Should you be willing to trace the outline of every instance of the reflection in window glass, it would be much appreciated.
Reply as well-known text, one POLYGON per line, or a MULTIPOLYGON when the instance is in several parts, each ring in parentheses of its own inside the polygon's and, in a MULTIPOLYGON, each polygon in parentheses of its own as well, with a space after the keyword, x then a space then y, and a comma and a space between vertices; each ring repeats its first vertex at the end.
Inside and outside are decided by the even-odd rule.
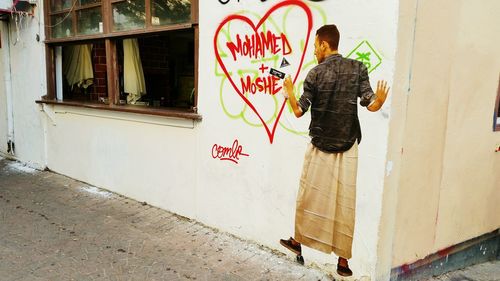
POLYGON ((116 31, 128 30, 144 28, 145 26, 145 9, 144 0, 137 0, 133 1, 126 1, 113 4, 113 30, 116 31))
POLYGON ((99 3, 102 1, 100 0, 80 0, 80 4, 81 6, 90 4, 99 3))
POLYGON ((78 34, 85 34, 83 35, 102 33, 102 24, 101 7, 96 8, 81 10, 77 11, 77 22, 78 34))
POLYGON ((68 37, 73 35, 72 24, 72 18, 71 14, 60 14, 62 15, 51 16, 51 24, 53 25, 52 30, 52 38, 61 38, 68 37))
POLYGON ((190 0, 152 0, 151 10, 152 14, 152 25, 167 25, 172 24, 189 22, 191 17, 191 5, 190 0))
POLYGON ((51 3, 51 11, 54 12, 60 11, 62 10, 71 8, 73 3, 72 0, 52 0, 51 3))

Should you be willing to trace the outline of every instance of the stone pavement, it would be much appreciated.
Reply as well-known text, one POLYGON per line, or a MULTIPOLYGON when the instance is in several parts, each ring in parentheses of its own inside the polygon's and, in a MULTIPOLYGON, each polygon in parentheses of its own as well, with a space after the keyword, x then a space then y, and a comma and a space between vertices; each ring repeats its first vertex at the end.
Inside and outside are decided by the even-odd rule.
POLYGON ((455 271, 436 277, 426 280, 427 281, 500 281, 500 260, 497 260, 468 267, 464 269, 455 271))
POLYGON ((157 208, 88 185, 54 173, 37 171, 12 161, 4 160, 0 156, 0 281, 31 280, 219 280, 333 280, 318 269, 301 266, 290 257, 270 250, 157 208))
MULTIPOLYGON (((81 280, 217 280, 225 281, 254 280, 332 280, 332 277, 317 269, 298 265, 293 258, 205 226, 201 224, 140 202, 90 186, 84 183, 50 172, 36 171, 17 162, 5 160, 0 157, 0 281, 81 280)), ((426 281, 500 281, 500 261, 495 261, 446 274, 426 281)))

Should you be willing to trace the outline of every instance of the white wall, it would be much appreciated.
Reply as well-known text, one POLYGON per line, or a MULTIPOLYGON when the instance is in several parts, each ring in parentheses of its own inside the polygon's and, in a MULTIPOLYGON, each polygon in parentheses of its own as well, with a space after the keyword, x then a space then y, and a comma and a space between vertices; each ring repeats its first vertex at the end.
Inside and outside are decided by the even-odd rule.
POLYGON ((55 171, 154 205, 162 207, 188 217, 195 217, 196 183, 197 162, 196 155, 197 139, 194 121, 188 120, 163 118, 133 114, 84 109, 60 106, 55 107, 45 105, 43 109, 51 115, 47 126, 48 166, 55 171))
MULTIPOLYGON (((390 131, 403 131, 399 145, 392 147, 395 157, 400 157, 401 165, 400 173, 386 188, 390 190, 398 189, 397 203, 392 250, 392 267, 409 264, 441 250, 497 229, 500 225, 498 197, 500 198, 499 154, 494 151, 500 141, 500 132, 492 131, 494 110, 499 80, 500 57, 489 55, 498 49, 500 29, 500 22, 496 13, 500 8, 500 2, 493 0, 485 0, 480 3, 466 0, 456 1, 452 0, 444 1, 420 0, 418 6, 407 7, 415 12, 412 27, 416 22, 413 62, 410 66, 411 76, 408 93, 393 106, 407 108, 395 117, 390 131)), ((400 84, 408 78, 401 77, 400 84)))
MULTIPOLYGON (((309 140, 307 136, 308 118, 295 119, 286 108, 279 120, 272 143, 262 124, 237 94, 216 62, 213 44, 216 29, 226 16, 233 14, 244 15, 256 22, 274 5, 282 1, 268 1, 231 0, 226 6, 217 1, 200 1, 199 96, 199 111, 203 118, 202 122, 169 118, 56 106, 44 106, 45 113, 40 112, 34 103, 45 91, 45 81, 42 43, 34 41, 39 26, 33 23, 21 34, 22 42, 13 47, 14 75, 16 135, 20 159, 27 162, 44 163, 52 170, 175 212, 240 236, 283 251, 277 240, 293 235, 295 202, 304 150, 309 140), (247 156, 240 156, 238 163, 212 158, 213 145, 230 146, 237 140, 247 156), (29 84, 21 73, 29 73, 29 84), (44 145, 43 127, 46 131, 46 149, 44 145)), ((398 2, 394 0, 379 2, 363 0, 341 1, 326 0, 321 2, 304 1, 312 12, 312 28, 304 58, 304 63, 297 80, 299 87, 307 72, 314 66, 313 43, 315 30, 325 23, 338 24, 341 34, 340 53, 347 55, 366 39, 381 57, 381 64, 370 74, 373 87, 378 79, 386 79, 391 83, 394 70, 398 2)), ((356 275, 373 275, 377 258, 376 252, 382 199, 390 106, 389 100, 383 110, 377 113, 360 112, 363 134, 358 172, 357 213, 352 264, 356 275)), ((274 32, 283 31, 293 48, 287 58, 292 65, 282 70, 290 72, 297 67, 302 47, 305 43, 304 12, 294 5, 277 11, 265 23, 266 27, 274 32)), ((276 121, 275 107, 283 105, 283 98, 278 94, 274 97, 258 93, 250 98, 270 125, 276 121)), ((306 248, 304 254, 308 262, 314 262, 333 272, 336 258, 306 248)), ((258 74, 259 65, 239 58, 237 64, 226 61, 237 75, 239 70, 258 74)), ((249 27, 231 22, 229 36, 251 34, 249 27)), ((265 66, 278 66, 282 58, 278 61, 264 60, 265 66)))
MULTIPOLYGON (((6 88, 10 86, 12 91, 12 104, 15 151, 14 157, 33 166, 41 168, 45 166, 44 153, 43 125, 40 112, 34 101, 46 94, 44 47, 42 40, 35 40, 38 33, 43 40, 43 24, 40 20, 41 10, 36 8, 35 17, 18 17, 16 26, 16 18, 12 18, 9 24, 2 23, 2 44, 9 44, 11 65, 2 64, 2 71, 10 71, 11 86, 8 81, 3 81, 0 91, 1 119, 6 118, 5 108, 7 107, 6 88), (6 40, 6 36, 10 36, 10 41, 6 40)), ((0 124, 0 139, 1 143, 0 148, 5 153, 6 137, 4 127, 0 124)), ((0 51, 4 53, 7 49, 5 45, 0 51)), ((2 73, 2 80, 6 77, 2 73)))
MULTIPOLYGON (((288 130, 307 132, 309 117, 297 120, 286 107, 277 127, 272 144, 262 124, 233 88, 214 56, 214 42, 215 32, 225 17, 234 14, 244 15, 256 24, 277 1, 256 2, 240 0, 223 5, 214 1, 200 1, 200 16, 200 81, 200 112, 205 116, 200 126, 200 160, 203 168, 200 172, 200 198, 205 200, 197 204, 199 217, 203 221, 245 237, 259 241, 271 247, 280 249, 278 240, 293 234, 295 200, 305 147, 309 140, 307 136, 292 133, 288 130), (212 159, 210 151, 213 144, 230 146, 236 138, 250 156, 242 158, 238 164, 212 159)), ((303 68, 298 77, 298 86, 314 65, 313 42, 316 29, 326 23, 337 23, 341 33, 340 53, 346 55, 364 40, 368 41, 382 57, 382 64, 371 73, 372 86, 380 79, 392 80, 397 26, 397 1, 386 1, 382 3, 371 1, 324 1, 317 3, 305 1, 312 11, 313 26, 303 68)), ((382 192, 390 106, 386 105, 383 111, 374 114, 362 109, 360 115, 363 132, 363 141, 360 147, 360 159, 358 177, 357 214, 352 263, 355 273, 362 275, 372 275, 375 265, 382 192)), ((305 37, 307 23, 306 14, 300 7, 291 5, 290 11, 286 8, 277 10, 263 23, 279 35, 281 30, 286 34, 294 52, 285 57, 292 63, 291 67, 282 69, 289 74, 295 72, 300 59, 300 44, 305 37)), ((223 32, 218 39, 220 53, 228 53, 222 60, 236 85, 240 87, 238 70, 255 75, 268 76, 257 69, 263 64, 280 69, 281 55, 274 60, 272 55, 265 56, 267 60, 254 63, 249 59, 239 57, 235 62, 225 45, 229 41, 236 41, 236 35, 252 34, 252 28, 237 19, 222 27, 223 32)), ((249 97, 271 129, 284 99, 279 94, 274 97, 258 93, 249 97)), ((336 258, 306 248, 304 255, 308 260, 318 263, 336 263, 336 258)))
POLYGON ((8 67, 7 60, 6 56, 8 56, 7 47, 8 42, 7 23, 0 21, 0 41, 2 44, 2 48, 0 48, 0 153, 7 153, 8 130, 7 109, 7 98, 6 87, 7 83, 5 76, 6 71, 8 71, 8 67))

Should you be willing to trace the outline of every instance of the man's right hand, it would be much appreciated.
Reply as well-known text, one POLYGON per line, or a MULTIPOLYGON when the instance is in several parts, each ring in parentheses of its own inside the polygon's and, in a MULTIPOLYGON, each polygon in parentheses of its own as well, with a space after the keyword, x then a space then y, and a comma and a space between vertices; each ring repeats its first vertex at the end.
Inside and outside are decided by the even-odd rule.
POLYGON ((290 75, 289 75, 284 79, 283 88, 284 94, 287 99, 288 97, 288 100, 293 111, 295 116, 298 118, 302 116, 303 114, 302 109, 298 106, 296 98, 294 92, 294 86, 290 75))
POLYGON ((293 91, 294 86, 290 75, 289 75, 284 79, 283 88, 284 92, 286 99, 294 94, 293 91))

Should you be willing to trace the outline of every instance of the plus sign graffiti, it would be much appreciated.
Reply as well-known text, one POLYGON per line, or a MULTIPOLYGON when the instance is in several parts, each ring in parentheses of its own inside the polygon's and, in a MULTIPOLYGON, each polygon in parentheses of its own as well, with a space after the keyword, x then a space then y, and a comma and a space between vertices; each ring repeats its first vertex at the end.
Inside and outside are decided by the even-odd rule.
POLYGON ((365 64, 367 68, 369 73, 370 73, 374 70, 379 67, 382 62, 382 58, 380 56, 371 45, 367 40, 364 40, 353 49, 346 57, 357 60, 365 64))

